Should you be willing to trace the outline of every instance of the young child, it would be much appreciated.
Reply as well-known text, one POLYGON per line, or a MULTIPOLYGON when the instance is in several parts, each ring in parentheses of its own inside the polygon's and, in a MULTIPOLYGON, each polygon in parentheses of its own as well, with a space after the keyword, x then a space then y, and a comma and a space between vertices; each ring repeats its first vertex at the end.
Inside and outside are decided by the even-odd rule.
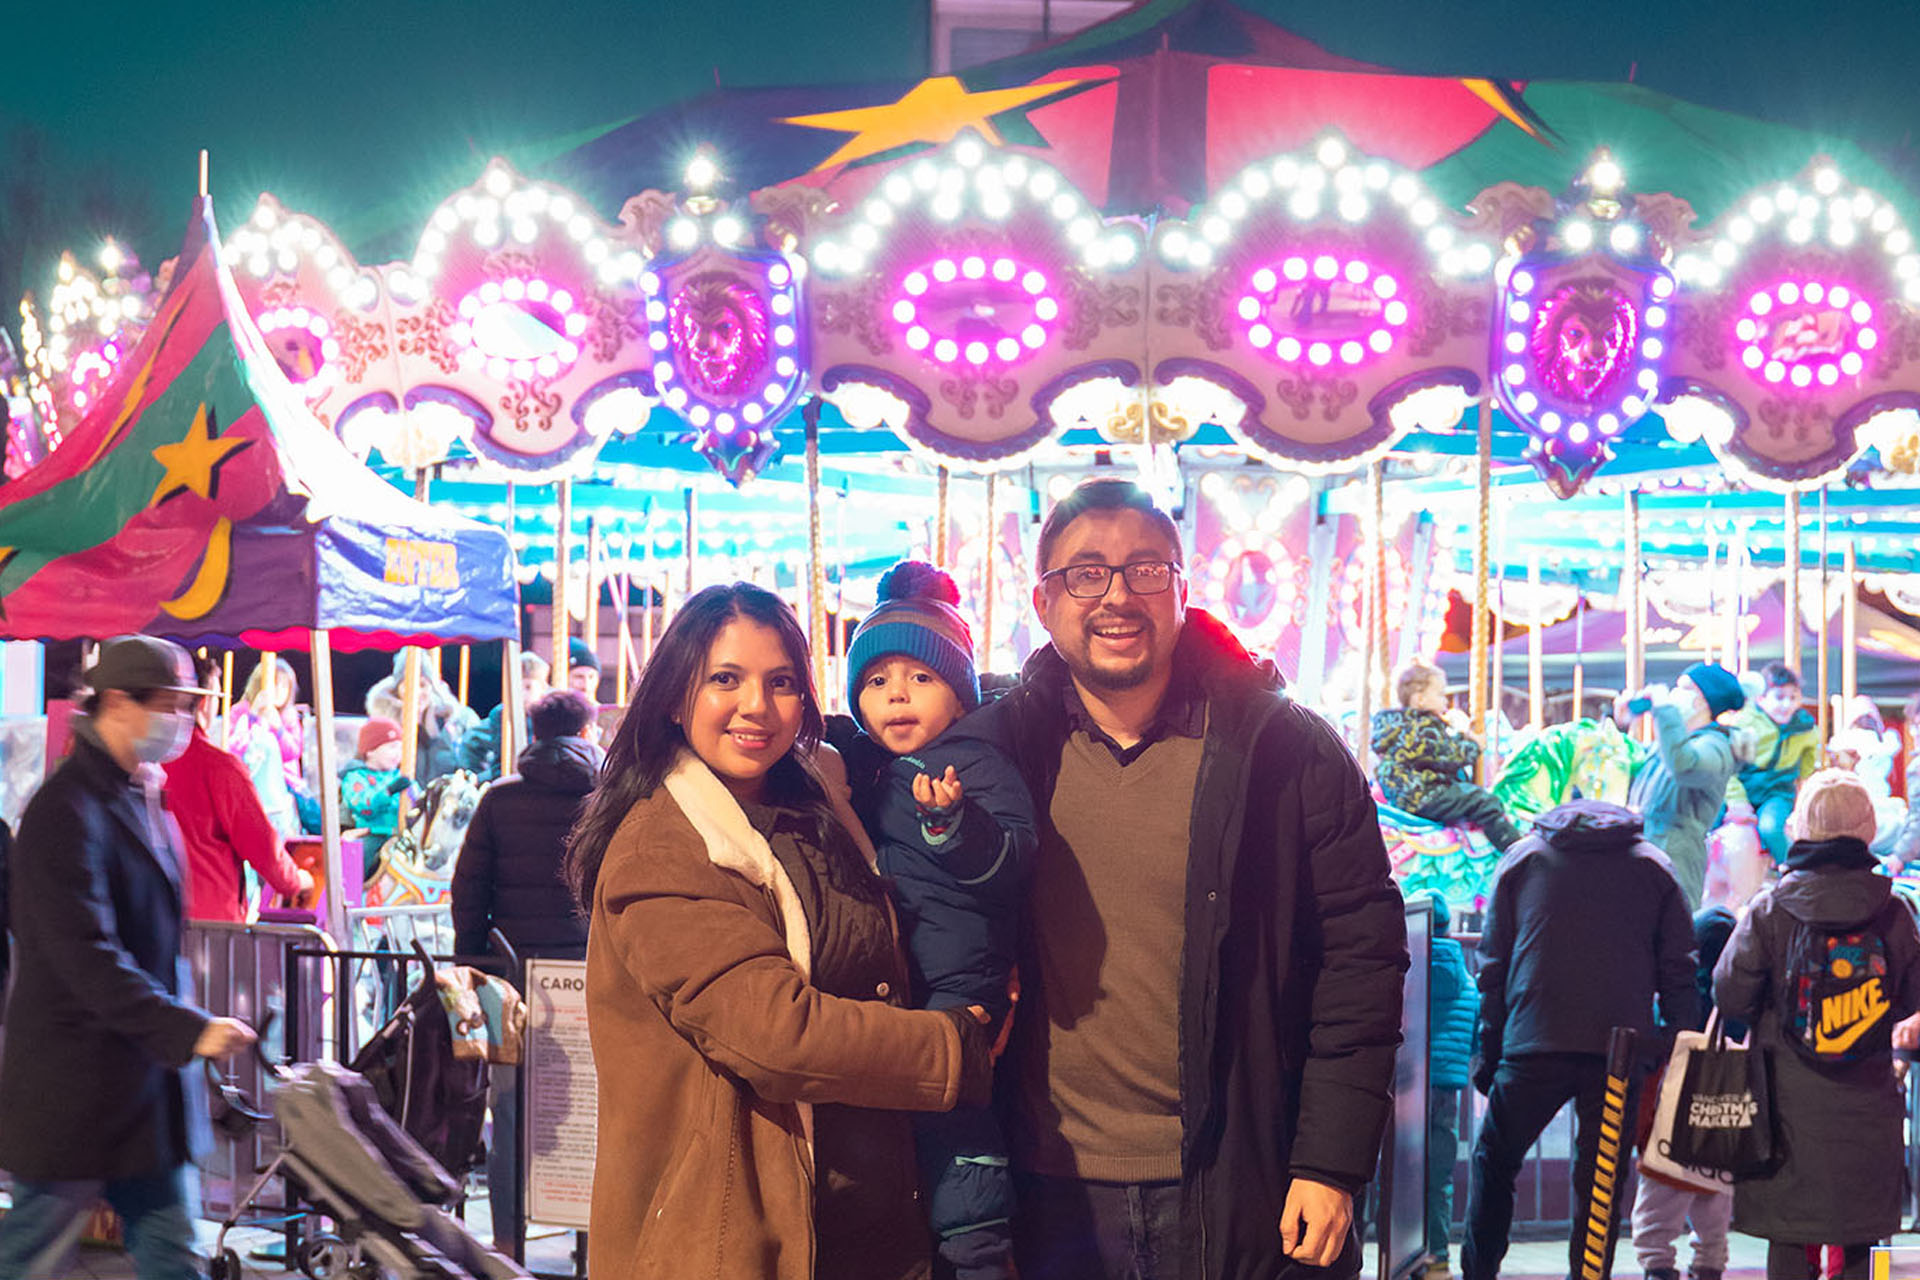
POLYGON ((1428 996, 1429 1042, 1428 1160, 1426 1214, 1426 1250, 1430 1257, 1423 1280, 1448 1280, 1453 1202, 1453 1184, 1458 1162, 1460 1097, 1471 1081, 1471 1067, 1480 1005, 1479 992, 1466 967, 1462 944, 1452 936, 1450 911, 1443 894, 1429 891, 1432 908, 1428 996))
POLYGON ((399 817, 399 796, 413 785, 400 771, 402 749, 400 724, 390 718, 374 716, 363 722, 356 741, 356 758, 344 764, 339 781, 343 819, 348 827, 366 828, 368 833, 363 842, 363 874, 370 877, 378 866, 381 847, 396 833, 399 817))
POLYGON ((1785 828, 1800 783, 1818 767, 1820 747, 1818 721, 1803 705, 1804 695, 1801 679, 1795 669, 1774 661, 1760 670, 1761 689, 1728 727, 1739 747, 1740 767, 1727 789, 1726 802, 1730 808, 1749 807, 1757 818, 1760 837, 1776 868, 1784 863, 1790 841, 1785 828))
POLYGON ((1378 759, 1377 780, 1388 803, 1406 812, 1447 824, 1464 822, 1480 828, 1497 850, 1503 851, 1521 836, 1500 802, 1486 790, 1463 780, 1462 774, 1479 760, 1480 744, 1451 728, 1444 716, 1447 709, 1444 674, 1436 667, 1416 660, 1396 676, 1396 695, 1401 707, 1376 713, 1371 728, 1373 749, 1378 759))
POLYGON ((1645 838, 1667 854, 1691 911, 1702 907, 1707 867, 1707 835, 1720 815, 1735 768, 1734 751, 1719 717, 1740 709, 1747 699, 1738 679, 1717 663, 1700 662, 1688 667, 1665 694, 1648 689, 1616 698, 1615 714, 1624 729, 1634 716, 1651 713, 1656 735, 1653 754, 1643 763, 1630 788, 1627 805, 1643 816, 1645 838))
MULTIPOLYGON (((1691 1228, 1691 1259, 1687 1273, 1688 1280, 1722 1280, 1729 1254, 1728 1240, 1734 1201, 1730 1191, 1704 1192, 1665 1181, 1642 1171, 1631 1213, 1632 1244, 1647 1280, 1680 1280, 1676 1239, 1691 1228)), ((1712 972, 1735 927, 1736 917, 1727 907, 1715 905, 1699 910, 1693 921, 1697 960, 1696 984, 1701 996, 1699 1023, 1692 1030, 1704 1031, 1712 1008, 1712 972)), ((1744 1038, 1745 1025, 1728 1025, 1729 1038, 1744 1038)), ((1658 1086, 1646 1089, 1649 1100, 1658 1096, 1658 1086)))
MULTIPOLYGON (((938 1009, 982 1004, 999 1024, 1007 1014, 1018 909, 1036 838, 1030 795, 1012 765, 975 745, 942 747, 944 730, 980 703, 969 628, 957 609, 959 594, 949 576, 924 562, 902 561, 881 578, 877 605, 860 624, 848 649, 848 696, 862 733, 843 746, 856 811, 875 844, 879 870, 891 881, 905 930, 915 1006, 938 1009)), ((1004 1142, 989 1108, 967 1108, 915 1118, 922 1181, 944 1273, 966 1280, 1010 1279, 1012 1193, 1004 1142)))

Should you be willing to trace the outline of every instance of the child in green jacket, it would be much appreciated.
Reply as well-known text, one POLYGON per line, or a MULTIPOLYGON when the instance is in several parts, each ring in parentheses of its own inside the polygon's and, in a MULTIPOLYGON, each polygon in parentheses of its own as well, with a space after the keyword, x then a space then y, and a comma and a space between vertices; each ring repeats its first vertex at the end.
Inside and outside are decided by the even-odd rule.
POLYGON ((1729 725, 1741 762, 1727 792, 1727 805, 1737 813, 1743 804, 1754 813, 1762 842, 1776 866, 1783 865, 1791 842, 1785 829, 1800 783, 1818 767, 1820 747, 1817 719, 1803 705, 1803 687, 1797 671, 1777 661, 1766 665, 1760 673, 1763 688, 1729 725))

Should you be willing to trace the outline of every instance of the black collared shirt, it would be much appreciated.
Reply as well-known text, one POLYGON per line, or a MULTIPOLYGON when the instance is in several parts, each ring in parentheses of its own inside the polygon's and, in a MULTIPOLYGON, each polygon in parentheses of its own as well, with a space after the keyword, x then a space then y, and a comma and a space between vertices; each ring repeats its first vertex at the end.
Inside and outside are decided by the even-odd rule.
POLYGON ((1124 747, 1097 724, 1086 707, 1072 678, 1063 681, 1063 702, 1071 730, 1085 733, 1092 741, 1105 746, 1123 768, 1130 764, 1157 742, 1171 735, 1200 739, 1205 732, 1206 706, 1204 696, 1191 676, 1176 667, 1157 711, 1138 741, 1130 747, 1124 747))

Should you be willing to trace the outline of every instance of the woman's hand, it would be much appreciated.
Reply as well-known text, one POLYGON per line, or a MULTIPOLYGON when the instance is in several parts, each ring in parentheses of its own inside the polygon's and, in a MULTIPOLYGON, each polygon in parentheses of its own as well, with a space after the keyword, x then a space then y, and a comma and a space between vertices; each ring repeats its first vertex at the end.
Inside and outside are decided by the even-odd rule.
POLYGON ((992 1051, 993 1045, 989 1030, 990 1018, 983 1006, 973 1005, 963 1008, 949 1008, 938 1010, 953 1021, 961 1036, 962 1064, 960 1084, 955 1107, 976 1107, 988 1105, 991 1100, 994 1061, 992 1051))

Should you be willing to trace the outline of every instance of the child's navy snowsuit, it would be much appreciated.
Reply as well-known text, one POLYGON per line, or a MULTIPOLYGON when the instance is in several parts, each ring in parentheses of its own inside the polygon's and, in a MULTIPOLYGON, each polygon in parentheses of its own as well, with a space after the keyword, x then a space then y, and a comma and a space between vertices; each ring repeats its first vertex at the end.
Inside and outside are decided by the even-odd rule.
MULTIPOLYGON (((936 739, 911 756, 895 757, 846 720, 832 716, 828 731, 846 760, 855 808, 875 846, 880 872, 889 879, 905 930, 915 1005, 932 1009, 983 1005, 998 1025, 1009 1009, 1008 985, 1016 951, 1017 916, 1037 842, 1030 792, 1005 757, 977 742, 936 739), (961 804, 953 811, 929 811, 914 802, 911 783, 918 773, 939 779, 952 765, 964 789, 961 804)), ((1014 1206, 1005 1143, 990 1107, 916 1116, 916 1141, 932 1227, 944 1242, 985 1227, 1005 1234, 1014 1206)))

